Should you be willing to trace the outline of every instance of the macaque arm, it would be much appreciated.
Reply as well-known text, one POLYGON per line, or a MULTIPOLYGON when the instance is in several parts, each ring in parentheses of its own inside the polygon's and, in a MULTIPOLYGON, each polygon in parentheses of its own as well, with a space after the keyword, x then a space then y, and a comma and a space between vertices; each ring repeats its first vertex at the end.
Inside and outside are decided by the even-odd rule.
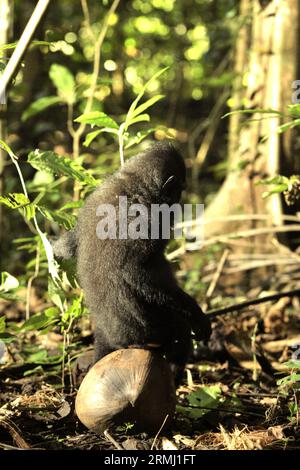
POLYGON ((52 244, 54 255, 59 258, 67 260, 75 257, 77 249, 77 238, 76 227, 60 236, 58 240, 57 240, 52 244))
POLYGON ((211 331, 210 322, 207 316, 203 312, 195 300, 177 286, 176 288, 172 289, 164 285, 160 287, 156 286, 148 280, 144 283, 140 279, 135 284, 135 289, 140 297, 150 304, 156 304, 161 307, 174 311, 184 317, 189 322, 198 340, 209 338, 211 331))

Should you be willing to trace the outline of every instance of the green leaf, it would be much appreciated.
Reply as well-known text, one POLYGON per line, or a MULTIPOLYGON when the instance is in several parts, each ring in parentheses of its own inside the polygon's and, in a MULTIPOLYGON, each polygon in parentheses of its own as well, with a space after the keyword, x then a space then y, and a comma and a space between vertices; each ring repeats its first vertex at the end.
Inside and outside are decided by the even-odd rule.
POLYGON ((23 209, 27 220, 31 220, 34 217, 35 213, 35 208, 34 204, 30 203, 29 199, 22 193, 11 193, 6 197, 0 196, 0 203, 1 203, 7 206, 12 209, 23 209))
POLYGON ((22 330, 26 331, 37 330, 45 327, 49 325, 58 321, 57 319, 49 318, 45 312, 34 315, 24 322, 22 326, 22 330))
POLYGON ((13 42, 15 43, 11 43, 0 46, 0 52, 2 52, 8 50, 15 49, 17 45, 17 42, 13 42))
POLYGON ((0 317, 0 333, 4 333, 6 328, 6 320, 4 315, 0 317))
POLYGON ((11 193, 6 197, 0 196, 0 203, 4 204, 10 208, 15 209, 22 207, 30 203, 29 199, 22 193, 11 193))
POLYGON ((134 117, 138 115, 139 115, 147 109, 152 106, 157 102, 164 98, 166 96, 162 95, 155 95, 155 96, 151 98, 141 105, 136 108, 132 115, 134 117))
POLYGON ((291 121, 280 126, 275 130, 279 133, 282 133, 290 129, 295 128, 295 127, 300 126, 300 119, 296 119, 292 121, 291 121))
POLYGON ((64 355, 58 355, 52 356, 48 355, 48 351, 46 349, 42 350, 41 350, 29 355, 26 359, 25 362, 31 364, 31 363, 36 364, 57 364, 62 362, 63 356, 64 355))
POLYGON ((51 319, 55 319, 59 320, 60 319, 59 315, 60 313, 58 308, 56 307, 48 307, 44 312, 47 317, 51 319))
POLYGON ((24 371, 23 376, 26 377, 27 377, 31 375, 38 376, 39 374, 43 375, 44 374, 44 370, 42 366, 40 365, 38 365, 32 369, 24 371))
POLYGON ((262 114, 272 114, 280 116, 284 116, 284 114, 283 113, 276 110, 270 109, 266 109, 258 108, 256 109, 242 110, 237 110, 227 113, 226 114, 222 116, 222 119, 235 114, 257 114, 255 113, 262 114))
POLYGON ((143 141, 148 135, 155 131, 154 127, 145 131, 140 131, 135 134, 137 135, 129 136, 126 141, 125 149, 127 149, 133 146, 134 145, 136 145, 143 141))
POLYGON ((64 309, 63 304, 65 300, 65 294, 63 290, 56 284, 55 284, 51 278, 49 278, 48 287, 48 293, 51 300, 62 312, 64 309))
POLYGON ((272 194, 276 194, 281 193, 287 190, 288 189, 288 185, 286 184, 282 184, 275 186, 272 190, 265 192, 262 194, 262 198, 264 198, 264 199, 272 195, 272 194))
POLYGON ((221 387, 217 386, 203 387, 193 392, 188 395, 187 398, 190 405, 188 407, 177 405, 176 410, 181 413, 187 416, 191 419, 198 419, 202 417, 208 413, 212 410, 217 409, 221 401, 221 387))
POLYGON ((292 359, 292 360, 285 362, 283 365, 290 369, 300 369, 300 360, 292 359))
POLYGON ((73 215, 60 210, 58 211, 52 211, 46 208, 41 206, 37 206, 37 208, 46 219, 55 222, 59 225, 64 227, 67 231, 73 228, 76 222, 76 217, 73 215))
POLYGON ((103 112, 97 111, 93 111, 82 115, 75 119, 75 122, 87 124, 89 124, 93 126, 110 128, 114 129, 118 129, 119 127, 118 125, 113 119, 103 112))
POLYGON ((23 113, 21 118, 23 122, 24 122, 33 116, 43 111, 51 106, 52 106, 61 102, 61 98, 56 96, 51 96, 47 97, 43 97, 37 100, 29 106, 25 112, 23 113))
MULTIPOLYGON (((44 171, 37 171, 34 176, 31 182, 32 183, 27 184, 27 187, 35 188, 38 187, 49 188, 50 184, 51 186, 54 181, 53 173, 49 173, 48 171, 42 170, 44 171)), ((38 198, 39 198, 41 193, 39 193, 38 198)), ((36 200, 32 201, 35 202, 35 201, 36 200)))
POLYGON ((16 340, 16 336, 12 334, 5 332, 4 333, 0 333, 0 339, 3 343, 7 344, 11 343, 16 340))
MULTIPOLYGON (((42 41, 32 41, 30 45, 31 46, 51 46, 53 43, 54 42, 42 41)), ((19 42, 15 42, 13 43, 7 44, 0 47, 0 52, 8 50, 15 49, 18 43, 19 42)))
POLYGON ((280 184, 288 184, 288 180, 289 181, 287 177, 280 175, 278 175, 273 177, 259 180, 260 181, 256 182, 256 185, 263 185, 280 184))
POLYGON ((80 318, 78 317, 82 316, 83 310, 82 300, 82 296, 81 296, 74 298, 72 301, 72 303, 67 310, 63 313, 62 318, 62 322, 66 324, 67 325, 69 325, 69 322, 73 319, 80 318))
POLYGON ((278 380, 277 383, 280 386, 293 386, 294 384, 298 384, 299 381, 300 383, 300 374, 294 373, 293 373, 289 375, 288 376, 278 380))
POLYGON ((6 292, 4 292, 0 291, 0 298, 5 299, 3 300, 14 301, 23 300, 18 296, 12 293, 6 292))
POLYGON ((65 204, 61 207, 60 211, 64 211, 70 209, 76 209, 80 208, 84 205, 84 201, 80 200, 81 201, 72 201, 65 204))
POLYGON ((53 64, 50 69, 49 75, 58 92, 58 94, 63 101, 69 104, 74 104, 76 101, 76 94, 75 89, 76 85, 74 77, 72 73, 65 67, 61 65, 57 64, 53 64))
POLYGON ((19 282, 15 277, 11 275, 7 272, 2 272, 1 274, 1 278, 0 291, 3 292, 7 292, 11 290, 13 290, 19 287, 19 282))
POLYGON ((13 155, 13 151, 11 149, 4 141, 0 139, 0 147, 2 147, 9 155, 13 155))
POLYGON ((300 118, 300 104, 293 104, 288 106, 288 111, 291 116, 298 118, 300 118))
POLYGON ((62 174, 93 187, 97 185, 97 181, 77 162, 69 158, 60 156, 51 151, 44 151, 36 150, 30 153, 28 157, 28 161, 35 169, 40 170, 45 170, 50 172, 54 174, 62 174))
POLYGON ((142 114, 136 117, 131 119, 132 120, 127 121, 126 126, 124 128, 125 132, 126 131, 128 127, 134 124, 141 122, 149 122, 150 120, 150 116, 147 114, 142 114))
POLYGON ((153 76, 150 79, 144 86, 141 91, 131 105, 129 109, 125 120, 125 124, 130 120, 131 120, 135 112, 136 112, 137 106, 142 97, 144 96, 145 92, 150 84, 165 72, 170 67, 166 67, 159 71, 153 76))
POLYGON ((87 147, 91 144, 93 140, 98 137, 101 133, 111 133, 117 135, 118 135, 118 131, 116 129, 112 128, 104 128, 99 130, 91 132, 87 134, 83 145, 87 147))
POLYGON ((218 385, 215 385, 207 387, 202 387, 191 393, 187 397, 189 404, 193 406, 216 408, 218 407, 222 391, 218 385))

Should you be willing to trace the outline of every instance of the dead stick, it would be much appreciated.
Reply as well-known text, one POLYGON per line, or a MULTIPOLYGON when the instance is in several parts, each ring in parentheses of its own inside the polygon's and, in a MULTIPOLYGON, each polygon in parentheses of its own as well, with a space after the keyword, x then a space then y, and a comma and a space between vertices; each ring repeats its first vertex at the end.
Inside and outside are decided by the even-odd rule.
POLYGON ((107 440, 113 444, 117 450, 124 450, 123 446, 120 445, 113 437, 108 431, 108 429, 106 429, 103 433, 107 440))
POLYGON ((278 300, 281 298, 286 297, 300 296, 300 289, 296 289, 294 290, 288 291, 271 295, 242 302, 241 303, 218 309, 210 310, 205 313, 212 319, 225 314, 233 312, 242 310, 250 306, 260 304, 266 302, 278 300))
POLYGON ((209 287, 207 291, 206 298, 206 299, 210 299, 214 291, 223 270, 223 268, 228 257, 230 251, 227 249, 225 249, 220 260, 218 264, 217 270, 215 272, 209 287))
POLYGON ((39 0, 31 16, 13 53, 1 77, 0 88, 0 95, 3 96, 14 75, 31 40, 51 0, 39 0))

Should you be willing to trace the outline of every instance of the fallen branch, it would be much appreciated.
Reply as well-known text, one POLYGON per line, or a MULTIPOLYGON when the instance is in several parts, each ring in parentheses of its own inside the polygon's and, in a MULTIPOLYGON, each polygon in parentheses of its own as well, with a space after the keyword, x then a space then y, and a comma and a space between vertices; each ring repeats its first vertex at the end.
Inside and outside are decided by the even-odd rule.
POLYGON ((205 313, 212 319, 225 314, 233 312, 242 310, 250 306, 272 301, 278 300, 284 297, 300 296, 300 289, 296 289, 294 290, 288 291, 258 298, 242 302, 241 303, 218 309, 210 310, 205 313))
POLYGON ((50 2, 50 0, 39 0, 28 22, 6 67, 1 77, 0 94, 4 96, 6 90, 18 68, 21 62, 23 56, 26 51, 35 32, 37 28, 40 23, 42 18, 45 13, 50 2))
POLYGON ((21 435, 21 431, 20 430, 10 419, 2 417, 0 417, 0 427, 2 427, 8 431, 13 440, 16 444, 18 448, 23 449, 30 449, 29 445, 21 435))
POLYGON ((211 298, 219 279, 221 275, 225 264, 229 254, 229 250, 225 249, 221 258, 218 264, 217 270, 215 272, 213 276, 213 278, 209 287, 207 291, 206 298, 206 299, 210 299, 211 298))

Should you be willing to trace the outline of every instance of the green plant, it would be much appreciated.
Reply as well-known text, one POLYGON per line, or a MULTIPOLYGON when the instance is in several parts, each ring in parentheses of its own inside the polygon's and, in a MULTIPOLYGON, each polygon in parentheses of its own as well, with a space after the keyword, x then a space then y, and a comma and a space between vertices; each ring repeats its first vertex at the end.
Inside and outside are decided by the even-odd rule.
POLYGON ((281 393, 289 396, 288 406, 290 414, 290 420, 299 419, 299 401, 300 379, 300 360, 292 359, 284 363, 289 373, 277 381, 277 384, 281 393))
POLYGON ((118 138, 119 150, 121 165, 124 165, 124 148, 126 149, 141 142, 143 140, 156 129, 151 129, 131 136, 128 132, 129 127, 141 122, 150 122, 150 115, 144 112, 164 97, 163 95, 156 95, 139 105, 140 102, 151 83, 160 77, 168 68, 168 66, 155 74, 146 84, 131 105, 124 121, 119 125, 110 117, 102 112, 95 112, 84 114, 79 117, 75 120, 77 122, 91 125, 93 127, 97 127, 102 128, 88 134, 85 141, 85 145, 89 146, 94 139, 103 132, 112 134, 118 138))
POLYGON ((284 363, 284 366, 288 369, 289 373, 284 377, 278 380, 277 381, 277 385, 282 389, 289 390, 287 389, 298 390, 300 389, 300 360, 291 360, 289 361, 284 363))

